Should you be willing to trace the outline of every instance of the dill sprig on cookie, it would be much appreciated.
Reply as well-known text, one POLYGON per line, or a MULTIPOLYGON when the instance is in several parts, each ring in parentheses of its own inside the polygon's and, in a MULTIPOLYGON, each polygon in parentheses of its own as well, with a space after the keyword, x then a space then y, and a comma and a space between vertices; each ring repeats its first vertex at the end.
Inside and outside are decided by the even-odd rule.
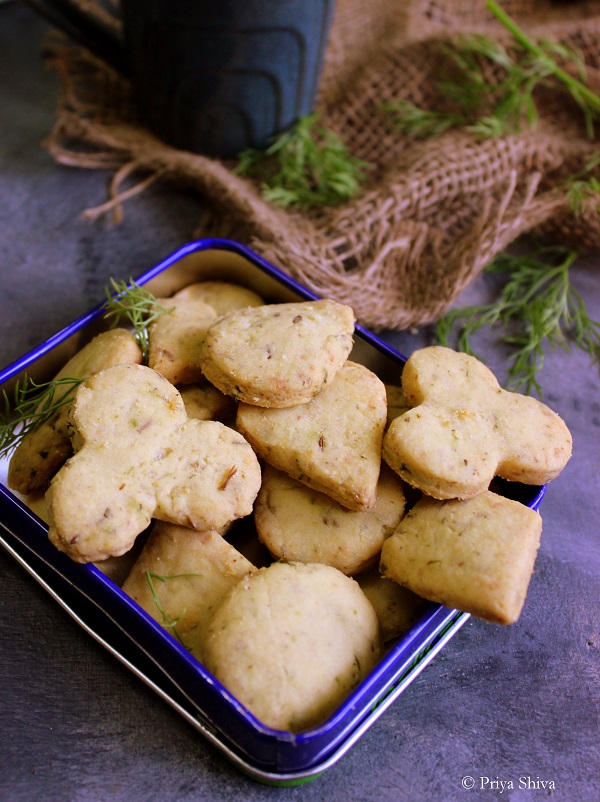
POLYGON ((4 389, 0 398, 0 457, 4 457, 28 434, 34 431, 55 415, 60 408, 73 400, 75 390, 86 378, 70 378, 66 377, 39 384, 26 377, 16 382, 11 399, 4 389))
POLYGON ((436 332, 440 343, 447 346, 455 334, 457 349, 474 355, 473 336, 484 327, 501 326, 505 332, 500 339, 511 347, 512 355, 508 372, 508 389, 531 393, 534 389, 541 396, 541 387, 538 377, 544 363, 545 348, 558 346, 569 350, 572 343, 592 357, 594 362, 600 361, 600 323, 590 318, 583 298, 570 282, 570 269, 578 257, 578 253, 559 246, 539 246, 533 252, 523 255, 499 254, 484 272, 506 276, 506 282, 497 299, 490 303, 456 308, 451 310, 438 321, 436 332))
POLYGON ((155 588, 153 579, 155 579, 163 583, 171 579, 184 576, 192 576, 186 574, 167 576, 161 575, 153 571, 147 570, 145 573, 147 582, 149 586, 156 607, 163 617, 163 624, 167 627, 174 628, 186 612, 184 609, 175 619, 165 611, 155 588))
POLYGON ((112 319, 113 328, 124 320, 132 326, 134 335, 142 351, 144 364, 148 363, 149 343, 148 328, 160 316, 164 314, 170 314, 172 310, 161 305, 153 293, 137 284, 132 278, 128 284, 124 281, 117 282, 112 277, 110 280, 113 292, 110 287, 106 287, 105 318, 112 319))
MULTIPOLYGON (((16 382, 11 398, 4 389, 0 397, 0 457, 7 455, 26 436, 33 433, 57 413, 59 409, 72 401, 77 387, 89 377, 63 377, 39 384, 26 377, 16 382)), ((134 336, 142 351, 144 363, 148 358, 148 327, 161 314, 169 313, 171 309, 165 309, 151 292, 130 281, 130 285, 111 279, 112 290, 117 294, 111 294, 110 288, 106 288, 107 301, 104 306, 106 319, 113 318, 113 328, 124 319, 132 326, 134 336)))
POLYGON ((182 640, 180 635, 177 631, 176 626, 187 612, 185 607, 178 616, 174 617, 169 614, 164 608, 156 590, 154 583, 155 580, 165 583, 170 580, 181 578, 199 577, 199 574, 189 573, 166 575, 162 575, 150 570, 145 571, 146 580, 150 589, 153 601, 162 617, 162 626, 171 630, 179 642, 185 645, 182 640))

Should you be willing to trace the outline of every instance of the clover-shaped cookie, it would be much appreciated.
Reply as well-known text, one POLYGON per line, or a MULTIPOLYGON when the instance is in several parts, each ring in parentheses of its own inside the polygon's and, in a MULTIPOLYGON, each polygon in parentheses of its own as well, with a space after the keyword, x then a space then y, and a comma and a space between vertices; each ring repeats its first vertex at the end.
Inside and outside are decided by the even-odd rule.
MULTIPOLYGON (((21 493, 26 494, 47 488, 52 477, 73 453, 68 427, 71 402, 60 405, 54 415, 24 437, 11 458, 8 475, 9 486, 21 493)), ((67 379, 84 379, 100 371, 117 364, 139 364, 142 360, 142 352, 133 334, 122 328, 116 328, 99 334, 74 354, 56 375, 54 380, 67 379)), ((59 401, 60 390, 56 390, 52 401, 59 401)), ((68 394, 68 389, 62 392, 68 394)))
POLYGON ((570 459, 572 439, 568 428, 559 416, 538 400, 502 389, 491 371, 476 358, 441 346, 432 346, 415 352, 406 363, 402 376, 402 388, 411 408, 392 422, 384 438, 383 458, 407 482, 430 496, 441 499, 470 498, 487 489, 494 476, 527 484, 543 484, 556 477, 570 459))
POLYGON ((220 529, 237 518, 249 515, 261 481, 260 465, 252 449, 240 434, 219 422, 188 419, 180 394, 166 379, 148 367, 127 365, 110 368, 97 374, 78 388, 71 412, 74 428, 73 443, 76 453, 55 476, 48 491, 50 518, 49 536, 54 545, 78 562, 90 562, 124 554, 153 517, 196 529, 220 529))

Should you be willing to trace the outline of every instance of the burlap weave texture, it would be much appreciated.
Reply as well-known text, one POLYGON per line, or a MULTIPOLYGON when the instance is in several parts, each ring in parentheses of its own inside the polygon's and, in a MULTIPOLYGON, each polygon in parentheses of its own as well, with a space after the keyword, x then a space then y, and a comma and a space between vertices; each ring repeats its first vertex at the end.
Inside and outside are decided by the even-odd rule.
MULTIPOLYGON (((197 188, 209 210, 191 236, 226 235, 250 246, 316 292, 353 305, 359 321, 376 330, 403 329, 435 321, 499 251, 527 232, 542 233, 556 241, 593 252, 600 249, 600 217, 592 207, 577 217, 571 211, 562 182, 581 169, 599 146, 587 136, 580 112, 569 97, 550 92, 537 98, 540 117, 535 129, 483 140, 461 130, 449 131, 431 140, 417 141, 400 134, 381 104, 399 97, 434 110, 440 101, 437 79, 441 44, 457 33, 486 33, 509 45, 510 36, 491 16, 482 0, 337 0, 317 106, 321 123, 338 133, 353 154, 373 165, 361 195, 345 205, 301 213, 282 209, 262 200, 257 184, 233 173, 233 165, 168 147, 137 124, 127 82, 90 54, 59 36, 48 41, 47 57, 60 76, 61 92, 56 124, 46 144, 59 163, 114 171, 109 202, 98 209, 118 208, 131 195, 160 178, 197 188)), ((556 0, 504 0, 503 7, 530 36, 544 36, 580 49, 585 58, 589 86, 600 92, 600 2, 560 2, 556 0)), ((490 66, 487 79, 492 86, 500 80, 490 66)))

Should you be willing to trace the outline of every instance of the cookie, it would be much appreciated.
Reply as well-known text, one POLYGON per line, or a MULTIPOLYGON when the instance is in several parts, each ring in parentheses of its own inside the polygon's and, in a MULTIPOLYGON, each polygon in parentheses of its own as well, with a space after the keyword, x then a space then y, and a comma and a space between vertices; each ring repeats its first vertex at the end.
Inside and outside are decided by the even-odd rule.
POLYGON ((190 384, 204 380, 201 364, 201 348, 208 327, 217 317, 216 311, 201 299, 191 298, 176 298, 158 299, 160 304, 169 311, 158 316, 148 329, 148 366, 154 369, 175 385, 190 384))
POLYGON ((533 485, 544 484, 557 476, 569 460, 572 448, 572 438, 564 421, 544 404, 536 399, 502 389, 491 371, 476 358, 441 346, 432 346, 415 352, 407 361, 402 376, 402 387, 411 409, 394 420, 387 431, 383 444, 383 458, 406 481, 434 498, 469 498, 487 489, 496 474, 505 479, 533 485))
POLYGON ((98 373, 78 388, 71 412, 74 428, 73 445, 77 453, 56 473, 48 492, 51 542, 77 562, 96 561, 128 552, 138 535, 148 527, 152 517, 200 530, 219 529, 236 519, 250 514, 261 480, 260 466, 252 449, 239 433, 219 422, 188 419, 180 393, 157 372, 145 366, 117 366, 98 373))
MULTIPOLYGON (((29 494, 46 488, 51 479, 73 452, 68 426, 71 403, 67 402, 49 419, 22 439, 11 458, 8 473, 8 483, 11 488, 23 494, 29 494)), ((69 378, 86 378, 110 366, 120 364, 139 364, 142 360, 142 352, 132 333, 122 328, 116 328, 98 335, 75 354, 56 375, 54 379, 69 378)), ((60 398, 73 387, 65 386, 55 391, 55 398, 60 398)))
POLYGON ((393 535, 385 541, 382 550, 380 568, 383 575, 392 579, 424 598, 464 611, 491 622, 506 624, 514 623, 520 615, 526 596, 541 536, 542 520, 538 513, 516 501, 485 491, 472 499, 443 501, 424 497, 408 512, 393 535))
POLYGON ((192 299, 202 301, 214 309, 217 315, 221 316, 240 309, 265 305, 265 301, 255 292, 238 284, 220 281, 200 281, 187 286, 173 295, 173 299, 192 299))
POLYGON ((187 385, 179 388, 181 396, 185 406, 188 417, 203 420, 215 420, 224 421, 235 416, 237 408, 236 402, 231 397, 227 396, 211 384, 207 383, 187 385))
POLYGON ((308 403, 284 409, 266 409, 244 404, 239 404, 236 421, 238 430, 246 437, 260 458, 274 467, 314 489, 324 493, 351 510, 368 510, 374 505, 381 462, 381 445, 386 416, 385 387, 379 378, 364 366, 348 361, 329 385, 308 403))
POLYGON ((257 569, 216 531, 200 531, 162 522, 156 522, 144 547, 123 585, 123 591, 130 596, 153 618, 166 629, 191 653, 199 657, 209 621, 227 592, 244 576, 257 569))
POLYGON ((203 346, 202 369, 206 378, 225 393, 245 403, 267 407, 287 407, 307 402, 331 382, 348 357, 353 344, 354 314, 350 307, 333 301, 322 300, 296 303, 274 304, 240 310, 219 318, 208 330, 203 346))
POLYGON ((386 427, 388 429, 393 420, 406 412, 411 408, 407 400, 401 387, 396 385, 385 384, 387 403, 387 414, 386 427))
POLYGON ((382 576, 379 570, 378 566, 358 575, 356 579, 365 594, 373 606, 379 619, 383 643, 388 643, 411 629, 416 623, 427 607, 428 602, 408 589, 392 579, 382 576))
POLYGON ((384 541, 395 529, 404 514, 405 499, 401 480, 389 469, 382 471, 377 488, 377 498, 371 510, 360 512, 349 510, 326 495, 313 490, 270 466, 263 469, 263 482, 254 506, 254 518, 258 535, 274 558, 289 561, 325 563, 348 575, 354 575, 378 563, 380 551, 384 541))
POLYGON ((229 593, 216 611, 208 627, 202 659, 205 666, 263 725, 279 730, 298 732, 314 727, 323 722, 370 672, 380 656, 380 633, 376 614, 355 580, 325 564, 274 563, 245 577, 229 593))

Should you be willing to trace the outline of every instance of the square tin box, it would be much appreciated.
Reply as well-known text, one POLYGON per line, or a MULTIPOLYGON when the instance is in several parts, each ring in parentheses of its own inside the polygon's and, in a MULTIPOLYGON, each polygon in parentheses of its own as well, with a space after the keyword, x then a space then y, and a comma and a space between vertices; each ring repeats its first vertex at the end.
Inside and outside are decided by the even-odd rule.
MULTIPOLYGON (((314 778, 335 763, 399 696, 465 622, 469 615, 428 602, 413 627, 388 647, 378 665, 325 722, 309 731, 293 733, 274 730, 263 725, 166 631, 121 590, 117 580, 94 565, 76 564, 48 543, 46 523, 35 513, 35 504, 9 491, 6 480, 8 460, 0 461, 0 543, 84 629, 169 704, 243 772, 262 783, 291 786, 314 778)), ((285 302, 312 299, 316 296, 242 245, 228 240, 208 239, 191 242, 134 279, 162 298, 198 280, 223 280, 242 284, 258 292, 268 302, 285 302)), ((26 375, 39 382, 50 379, 71 355, 106 326, 101 304, 0 372, 0 387, 9 395, 17 379, 26 375)), ((365 364, 386 382, 398 384, 405 358, 367 330, 357 325, 351 360, 365 364)), ((498 490, 537 510, 545 488, 503 483, 498 490)))

